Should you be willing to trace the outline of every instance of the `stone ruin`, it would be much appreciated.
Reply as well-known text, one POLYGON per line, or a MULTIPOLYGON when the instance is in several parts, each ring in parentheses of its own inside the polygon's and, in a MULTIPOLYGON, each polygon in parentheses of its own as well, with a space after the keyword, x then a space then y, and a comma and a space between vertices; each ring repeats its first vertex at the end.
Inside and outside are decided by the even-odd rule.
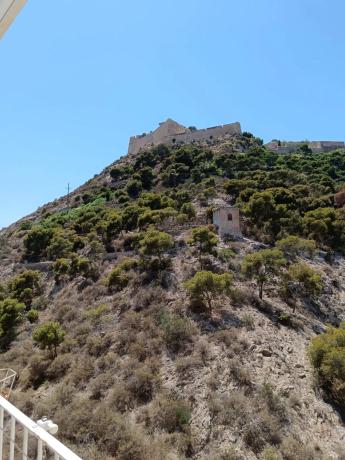
POLYGON ((188 128, 178 123, 171 119, 168 119, 164 122, 160 123, 158 128, 148 134, 133 136, 130 138, 128 150, 128 154, 135 154, 143 150, 162 144, 174 145, 183 144, 189 144, 196 141, 205 141, 210 142, 228 136, 239 135, 242 133, 240 123, 238 122, 198 130, 198 129, 192 127, 188 128))
POLYGON ((342 141, 298 141, 282 141, 275 139, 264 145, 268 150, 279 153, 290 153, 294 152, 304 145, 307 145, 310 150, 314 153, 320 153, 327 152, 341 148, 345 148, 345 143, 342 141))

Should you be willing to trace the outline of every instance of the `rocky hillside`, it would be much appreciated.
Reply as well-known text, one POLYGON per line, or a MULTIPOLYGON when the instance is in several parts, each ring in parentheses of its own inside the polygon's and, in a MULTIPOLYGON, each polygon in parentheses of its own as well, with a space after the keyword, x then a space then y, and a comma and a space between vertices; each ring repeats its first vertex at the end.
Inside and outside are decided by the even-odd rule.
POLYGON ((50 203, 0 233, 0 367, 14 368, 19 374, 11 400, 33 419, 46 415, 59 424, 59 437, 87 460, 203 459, 226 460, 250 459, 283 460, 345 459, 343 412, 345 401, 345 332, 343 328, 345 301, 345 209, 334 205, 334 194, 345 187, 345 150, 313 155, 304 144, 294 153, 281 155, 265 150, 260 139, 246 133, 214 143, 174 147, 160 146, 135 156, 121 158, 70 195, 50 203), (212 209, 220 203, 240 207, 243 238, 219 237, 212 223, 212 209))

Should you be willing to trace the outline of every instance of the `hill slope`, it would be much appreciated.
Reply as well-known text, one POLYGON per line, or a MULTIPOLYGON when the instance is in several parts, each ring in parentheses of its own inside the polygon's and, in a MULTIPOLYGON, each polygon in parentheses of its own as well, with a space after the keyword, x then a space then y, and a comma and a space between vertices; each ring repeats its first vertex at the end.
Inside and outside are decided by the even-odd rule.
POLYGON ((60 425, 60 437, 86 459, 287 459, 345 459, 343 444, 345 429, 340 415, 343 406, 341 369, 343 356, 339 355, 330 380, 315 375, 307 355, 311 338, 325 331, 325 324, 339 325, 344 318, 344 267, 345 231, 344 208, 334 208, 333 195, 345 184, 345 150, 322 154, 310 154, 305 146, 290 155, 279 155, 265 150, 260 140, 247 133, 208 145, 194 145, 171 148, 161 146, 135 156, 122 158, 67 197, 54 201, 0 233, 0 327, 1 367, 13 367, 19 374, 13 401, 34 419, 47 415, 60 425), (218 238, 212 225, 212 207, 221 202, 240 207, 244 238, 218 238))

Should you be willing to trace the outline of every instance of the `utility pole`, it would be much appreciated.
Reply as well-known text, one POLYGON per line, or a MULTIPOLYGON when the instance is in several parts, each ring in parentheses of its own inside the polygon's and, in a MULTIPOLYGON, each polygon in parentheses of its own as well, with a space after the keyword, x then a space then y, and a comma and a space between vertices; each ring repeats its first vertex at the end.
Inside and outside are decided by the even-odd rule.
POLYGON ((69 215, 70 207, 70 183, 68 183, 67 188, 67 211, 69 215))

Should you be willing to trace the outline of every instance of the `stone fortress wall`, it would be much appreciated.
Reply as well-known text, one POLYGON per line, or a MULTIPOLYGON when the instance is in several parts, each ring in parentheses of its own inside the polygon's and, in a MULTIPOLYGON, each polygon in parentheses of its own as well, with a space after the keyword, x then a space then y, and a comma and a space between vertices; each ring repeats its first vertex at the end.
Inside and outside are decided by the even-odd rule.
POLYGON ((169 119, 159 124, 161 125, 154 131, 148 134, 131 137, 129 143, 128 154, 135 154, 142 150, 161 144, 176 144, 191 143, 194 141, 212 141, 229 135, 230 136, 238 134, 241 134, 241 127, 239 122, 202 129, 199 130, 187 128, 171 119, 169 119))
MULTIPOLYGON (((196 141, 210 142, 230 136, 238 135, 242 134, 240 122, 232 123, 198 130, 194 128, 188 128, 171 119, 168 119, 160 124, 157 129, 147 134, 132 136, 129 141, 128 154, 135 154, 143 150, 162 144, 174 145, 185 144, 189 144, 196 141)), ((306 143, 313 153, 317 153, 328 152, 340 148, 345 148, 345 143, 341 141, 282 141, 275 139, 264 145, 266 148, 277 153, 290 153, 296 151, 302 145, 306 143)))
POLYGON ((305 141, 307 142, 299 141, 301 142, 293 141, 285 141, 273 140, 266 144, 265 143, 265 147, 270 150, 279 153, 291 153, 297 150, 302 144, 307 144, 313 153, 317 153, 328 152, 340 148, 345 148, 345 143, 342 141, 305 141))

